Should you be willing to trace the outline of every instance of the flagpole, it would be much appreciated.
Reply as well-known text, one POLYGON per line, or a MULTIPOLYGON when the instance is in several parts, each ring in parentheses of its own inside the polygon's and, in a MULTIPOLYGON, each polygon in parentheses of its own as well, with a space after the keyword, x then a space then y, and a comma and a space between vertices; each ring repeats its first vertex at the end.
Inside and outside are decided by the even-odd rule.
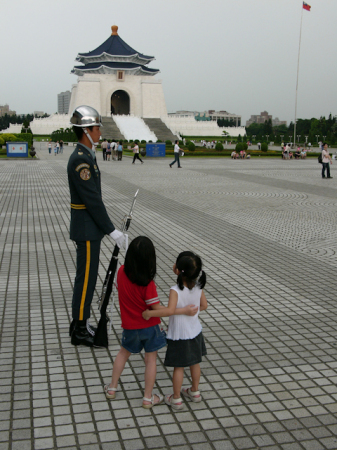
POLYGON ((299 48, 298 55, 297 74, 296 88, 295 105, 295 113, 294 132, 294 143, 296 146, 296 130, 297 110, 297 101, 298 87, 299 67, 300 56, 301 40, 302 23, 303 13, 303 0, 302 2, 301 22, 300 29, 299 48))

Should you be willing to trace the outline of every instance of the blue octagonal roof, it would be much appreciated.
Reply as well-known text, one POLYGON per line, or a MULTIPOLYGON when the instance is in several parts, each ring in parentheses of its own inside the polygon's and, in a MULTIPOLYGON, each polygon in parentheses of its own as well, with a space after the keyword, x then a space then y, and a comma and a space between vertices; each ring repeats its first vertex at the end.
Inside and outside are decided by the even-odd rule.
POLYGON ((102 59, 102 57, 107 56, 110 61, 113 56, 124 58, 123 57, 127 59, 131 57, 143 60, 142 63, 146 64, 155 58, 154 57, 145 55, 135 50, 120 38, 117 32, 118 26, 112 26, 112 35, 102 44, 94 50, 90 52, 86 53, 79 53, 76 59, 79 61, 87 63, 90 60, 102 59))

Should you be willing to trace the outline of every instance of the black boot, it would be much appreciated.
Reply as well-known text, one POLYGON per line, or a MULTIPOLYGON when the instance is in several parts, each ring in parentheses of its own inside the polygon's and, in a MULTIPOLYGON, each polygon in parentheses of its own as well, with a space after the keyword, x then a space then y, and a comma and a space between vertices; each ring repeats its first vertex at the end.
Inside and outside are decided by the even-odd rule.
MULTIPOLYGON (((87 326, 89 333, 93 335, 94 336, 96 334, 97 328, 93 326, 87 322, 87 326)), ((75 320, 73 319, 69 327, 69 336, 71 337, 73 331, 75 326, 75 320)))
POLYGON ((74 328, 71 337, 71 344, 74 345, 84 345, 90 347, 92 347, 94 343, 94 336, 88 331, 87 326, 87 320, 74 320, 75 324, 74 323, 74 328))

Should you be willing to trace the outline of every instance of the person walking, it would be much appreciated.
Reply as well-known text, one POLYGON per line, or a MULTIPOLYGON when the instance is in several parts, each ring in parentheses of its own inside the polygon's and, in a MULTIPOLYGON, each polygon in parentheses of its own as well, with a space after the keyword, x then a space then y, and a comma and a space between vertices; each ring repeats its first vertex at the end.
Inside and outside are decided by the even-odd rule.
POLYGON ((48 148, 49 154, 51 154, 52 146, 52 142, 50 139, 48 143, 48 148))
POLYGON ((169 165, 169 166, 171 169, 173 164, 174 165, 177 161, 178 167, 179 168, 181 168, 180 163, 179 154, 180 150, 182 153, 182 149, 179 147, 178 143, 180 142, 177 140, 175 141, 174 150, 174 157, 175 157, 174 161, 170 164, 169 165))
POLYGON ((108 140, 107 144, 106 153, 106 160, 109 161, 110 161, 111 155, 111 140, 108 140))
POLYGON ((106 161, 107 158, 106 153, 107 146, 107 142, 106 137, 103 141, 101 146, 103 155, 103 161, 106 161))
POLYGON ((63 140, 60 140, 60 153, 63 153, 63 147, 64 143, 63 140))
POLYGON ((324 142, 322 145, 323 150, 322 153, 322 178, 334 178, 330 176, 330 164, 332 164, 332 159, 329 153, 328 149, 328 145, 324 142), (325 171, 327 174, 327 176, 325 176, 325 171))
POLYGON ((141 158, 139 156, 139 147, 136 141, 134 144, 134 147, 132 148, 134 155, 133 159, 132 164, 134 164, 136 159, 140 160, 140 161, 143 165, 143 162, 141 158))
POLYGON ((113 138, 111 142, 111 159, 114 161, 118 160, 117 159, 117 144, 114 138, 113 138))
POLYGON ((122 161, 122 157, 123 149, 122 141, 119 141, 117 148, 118 160, 118 161, 122 161))
POLYGON ((69 159, 67 169, 71 203, 70 237, 76 244, 76 275, 74 285, 72 301, 72 322, 69 329, 72 345, 78 345, 93 346, 95 329, 89 325, 90 310, 97 279, 101 241, 104 235, 109 235, 114 239, 118 247, 122 247, 125 240, 124 234, 115 228, 109 217, 102 199, 101 186, 101 177, 94 150, 100 138, 101 117, 93 107, 83 105, 76 108, 73 113, 70 121, 73 126, 73 130, 78 138, 78 144, 69 159))

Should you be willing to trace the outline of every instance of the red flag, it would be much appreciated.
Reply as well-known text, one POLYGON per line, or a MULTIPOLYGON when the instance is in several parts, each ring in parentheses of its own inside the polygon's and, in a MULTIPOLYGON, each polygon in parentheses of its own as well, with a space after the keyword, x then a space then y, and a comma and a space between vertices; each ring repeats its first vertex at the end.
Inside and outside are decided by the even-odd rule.
POLYGON ((311 7, 310 5, 304 2, 303 3, 303 9, 308 10, 306 11, 310 11, 311 7))

